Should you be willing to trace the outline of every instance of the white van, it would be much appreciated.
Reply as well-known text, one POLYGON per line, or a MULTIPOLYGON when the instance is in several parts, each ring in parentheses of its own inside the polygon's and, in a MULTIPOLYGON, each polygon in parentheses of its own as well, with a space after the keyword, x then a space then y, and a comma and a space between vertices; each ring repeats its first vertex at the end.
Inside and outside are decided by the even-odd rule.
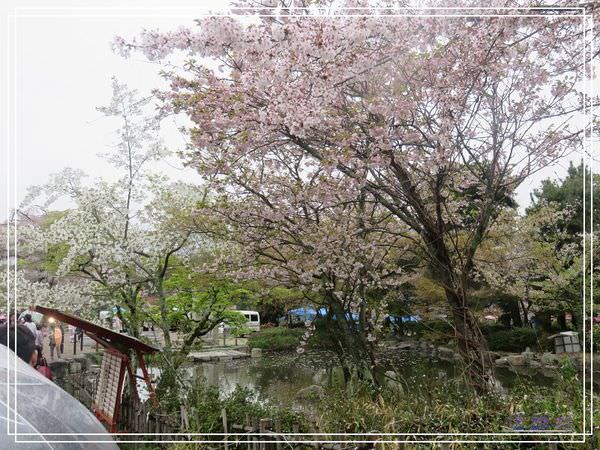
POLYGON ((244 315, 247 321, 246 322, 246 327, 250 329, 251 332, 255 332, 260 330, 260 316, 258 312, 256 311, 237 311, 244 315))
MULTIPOLYGON (((252 332, 256 332, 260 330, 260 316, 257 311, 253 311, 235 310, 242 314, 246 319, 245 326, 252 332)), ((231 327, 224 324, 220 324, 218 329, 219 333, 223 333, 225 329, 229 329, 231 327)))

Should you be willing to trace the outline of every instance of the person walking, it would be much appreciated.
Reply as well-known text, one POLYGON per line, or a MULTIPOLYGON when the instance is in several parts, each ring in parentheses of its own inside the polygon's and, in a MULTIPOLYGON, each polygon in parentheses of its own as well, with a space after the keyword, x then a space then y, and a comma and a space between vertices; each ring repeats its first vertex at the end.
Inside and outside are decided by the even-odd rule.
POLYGON ((59 327, 55 325, 50 331, 49 335, 49 339, 50 355, 52 360, 54 360, 54 351, 56 348, 57 357, 59 360, 61 355, 60 348, 60 343, 62 339, 62 333, 59 327))
POLYGON ((112 321, 112 326, 113 330, 119 333, 123 332, 122 331, 122 322, 118 316, 119 315, 115 314, 112 321))
POLYGON ((36 334, 35 347, 36 345, 37 355, 38 361, 41 361, 42 357, 43 345, 44 334, 42 328, 42 327, 39 323, 37 326, 36 334))
POLYGON ((57 349, 59 345, 60 343, 60 353, 63 354, 64 354, 64 345, 65 333, 64 324, 61 322, 58 327, 60 331, 60 338, 61 339, 57 340, 57 349))
POLYGON ((31 314, 25 314, 24 317, 24 324, 30 331, 35 339, 37 335, 37 327, 35 323, 33 323, 31 314))

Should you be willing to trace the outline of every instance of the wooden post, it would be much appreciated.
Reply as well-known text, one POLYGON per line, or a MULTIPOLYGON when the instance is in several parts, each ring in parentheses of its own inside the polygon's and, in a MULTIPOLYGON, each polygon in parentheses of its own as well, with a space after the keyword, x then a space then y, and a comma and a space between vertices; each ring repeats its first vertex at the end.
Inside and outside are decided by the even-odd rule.
POLYGON ((187 411, 187 410, 183 404, 180 406, 181 424, 182 428, 188 430, 189 430, 189 417, 187 411))
POLYGON ((221 414, 222 418, 224 433, 224 450, 228 450, 228 434, 227 436, 228 430, 228 425, 227 420, 226 409, 222 408, 221 414))
MULTIPOLYGON (((249 429, 250 430, 251 430, 250 423, 250 418, 248 413, 245 414, 244 427, 244 429, 247 433, 249 429)), ((251 440, 249 436, 248 436, 246 440, 248 441, 247 444, 248 450, 249 450, 254 447, 252 445, 250 442, 251 440)))
POLYGON ((158 405, 157 400, 155 397, 154 389, 151 382, 149 375, 146 368, 143 356, 141 352, 138 351, 136 352, 139 365, 142 370, 144 378, 146 382, 149 392, 149 396, 154 405, 156 406, 158 405))
POLYGON ((549 450, 557 450, 557 444, 555 443, 549 443, 549 450))
POLYGON ((275 433, 277 434, 276 439, 277 441, 276 446, 276 450, 281 450, 282 448, 282 446, 280 441, 281 435, 280 436, 281 430, 281 423, 280 419, 276 419, 274 424, 275 428, 275 433))
MULTIPOLYGON (((252 425, 253 431, 251 432, 255 433, 260 430, 259 425, 259 419, 253 417, 252 421, 252 425)), ((255 435, 254 434, 253 441, 253 450, 260 450, 260 437, 255 435)))
MULTIPOLYGON (((259 426, 259 432, 265 434, 269 432, 271 427, 272 427, 272 419, 266 418, 264 419, 260 419, 259 426)), ((269 444, 265 443, 265 435, 261 436, 261 449, 259 450, 265 450, 269 449, 269 450, 273 448, 273 445, 269 443, 269 444)), ((272 440, 268 435, 266 440, 272 440)))

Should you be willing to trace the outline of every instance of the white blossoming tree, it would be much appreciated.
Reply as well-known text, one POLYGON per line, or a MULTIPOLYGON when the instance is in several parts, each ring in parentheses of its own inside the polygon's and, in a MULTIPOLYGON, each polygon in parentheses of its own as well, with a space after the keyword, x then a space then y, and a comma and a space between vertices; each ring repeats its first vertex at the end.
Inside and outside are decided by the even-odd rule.
MULTIPOLYGON (((135 92, 114 80, 113 85, 113 97, 109 107, 97 108, 107 116, 119 118, 122 125, 118 132, 119 140, 112 150, 104 156, 122 176, 115 182, 97 180, 87 183, 82 173, 71 169, 65 169, 46 184, 32 188, 22 208, 49 208, 58 198, 67 197, 75 206, 61 214, 59 218, 46 227, 21 227, 27 247, 46 252, 59 245, 62 250, 54 257, 57 276, 83 279, 93 287, 95 295, 118 307, 117 313, 132 336, 140 337, 142 321, 154 320, 164 335, 165 349, 172 349, 171 316, 168 307, 169 291, 165 290, 165 283, 175 263, 184 264, 188 257, 205 245, 205 239, 185 224, 192 212, 205 198, 205 190, 201 187, 180 182, 171 182, 163 176, 153 174, 148 164, 164 157, 167 153, 158 136, 158 118, 144 114, 144 108, 151 99, 139 99, 135 92), (158 315, 147 303, 145 295, 158 298, 158 315)), ((208 302, 203 321, 196 321, 191 332, 195 337, 204 334, 227 318, 221 309, 212 311, 208 302)))

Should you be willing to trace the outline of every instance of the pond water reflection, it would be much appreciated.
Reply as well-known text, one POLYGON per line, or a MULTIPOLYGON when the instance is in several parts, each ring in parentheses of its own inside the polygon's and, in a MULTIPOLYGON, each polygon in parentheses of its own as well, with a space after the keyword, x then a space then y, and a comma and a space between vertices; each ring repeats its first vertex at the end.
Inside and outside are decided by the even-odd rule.
MULTIPOLYGON (((251 358, 205 363, 197 363, 186 368, 190 380, 199 377, 204 377, 208 383, 219 387, 220 392, 225 395, 233 391, 237 385, 251 389, 258 397, 275 404, 290 406, 297 403, 296 396, 298 391, 311 385, 324 385, 341 377, 341 373, 337 368, 335 355, 325 351, 309 351, 300 356, 293 352, 279 352, 263 353, 263 358, 251 358)), ((424 357, 416 352, 408 351, 398 351, 384 359, 386 367, 395 371, 412 388, 414 380, 439 378, 450 379, 460 379, 460 367, 453 363, 424 357)), ((496 373, 502 385, 510 390, 518 378, 522 377, 537 385, 550 386, 555 382, 550 373, 544 374, 540 372, 525 369, 518 374, 504 368, 499 368, 496 373)))

